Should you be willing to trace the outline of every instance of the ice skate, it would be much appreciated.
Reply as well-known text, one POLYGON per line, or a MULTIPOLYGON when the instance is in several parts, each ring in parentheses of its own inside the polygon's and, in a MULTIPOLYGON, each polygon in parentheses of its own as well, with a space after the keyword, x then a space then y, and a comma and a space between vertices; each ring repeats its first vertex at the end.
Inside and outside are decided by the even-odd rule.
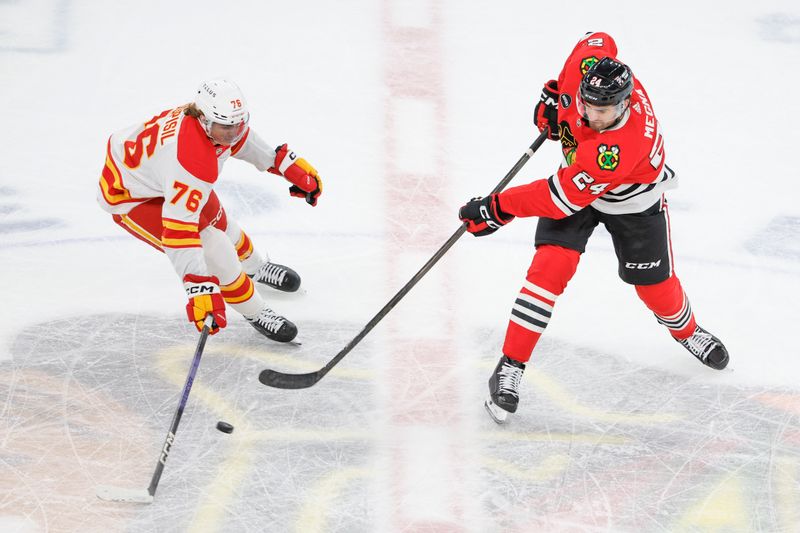
POLYGON ((489 395, 484 404, 489 414, 497 423, 501 424, 505 422, 508 414, 516 412, 519 400, 519 387, 526 364, 514 360, 504 355, 500 359, 489 381, 489 395))
POLYGON ((290 321, 284 317, 278 315, 268 307, 265 306, 256 316, 244 318, 257 330, 268 338, 277 342, 289 342, 293 340, 297 334, 297 327, 290 321))
POLYGON ((685 339, 675 339, 699 360, 707 366, 714 369, 721 370, 725 368, 729 361, 729 356, 725 347, 719 339, 702 328, 698 325, 692 335, 685 339))
POLYGON ((299 289, 301 282, 300 276, 292 269, 284 265, 268 262, 264 262, 254 274, 250 276, 254 281, 264 284, 278 290, 286 292, 294 292, 299 289))

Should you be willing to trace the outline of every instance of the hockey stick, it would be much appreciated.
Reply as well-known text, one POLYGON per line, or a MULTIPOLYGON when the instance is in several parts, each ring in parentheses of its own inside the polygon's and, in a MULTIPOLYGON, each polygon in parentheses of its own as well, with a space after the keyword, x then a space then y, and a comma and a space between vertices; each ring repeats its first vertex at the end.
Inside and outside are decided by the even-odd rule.
POLYGON ((133 489, 104 485, 98 485, 96 492, 97 497, 103 500, 110 501, 141 503, 152 503, 159 482, 167 459, 174 441, 178 426, 187 402, 213 320, 210 314, 205 319, 195 353, 183 390, 180 403, 174 415, 152 477, 149 487, 145 489, 133 489))
MULTIPOLYGON (((321 369, 313 372, 301 374, 288 374, 265 368, 259 375, 259 381, 263 384, 271 387, 283 389, 302 389, 311 387, 319 381, 351 351, 414 286, 442 257, 467 230, 465 222, 426 263, 414 276, 366 325, 352 340, 321 369)), ((549 132, 546 127, 496 187, 492 190, 491 194, 497 193, 503 190, 546 139, 549 132)))

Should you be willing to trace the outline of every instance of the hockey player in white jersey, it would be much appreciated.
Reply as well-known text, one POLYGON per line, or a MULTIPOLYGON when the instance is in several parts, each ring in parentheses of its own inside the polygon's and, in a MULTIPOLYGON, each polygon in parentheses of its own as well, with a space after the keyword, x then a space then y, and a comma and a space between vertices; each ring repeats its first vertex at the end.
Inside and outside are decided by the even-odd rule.
POLYGON ((118 131, 109 138, 106 159, 99 184, 98 203, 128 232, 166 254, 184 285, 189 302, 186 306, 188 317, 200 330, 206 315, 213 314, 212 334, 227 326, 226 304, 241 314, 259 332, 278 342, 289 342, 297 335, 297 326, 269 308, 255 289, 251 278, 282 291, 297 291, 301 279, 292 269, 269 261, 254 248, 251 240, 226 213, 213 189, 225 161, 231 156, 251 163, 258 169, 282 176, 291 183, 290 194, 314 206, 322 192, 322 180, 314 168, 283 144, 274 149, 249 128, 249 110, 244 96, 236 84, 223 78, 202 82, 192 102, 163 112, 145 122, 118 131))

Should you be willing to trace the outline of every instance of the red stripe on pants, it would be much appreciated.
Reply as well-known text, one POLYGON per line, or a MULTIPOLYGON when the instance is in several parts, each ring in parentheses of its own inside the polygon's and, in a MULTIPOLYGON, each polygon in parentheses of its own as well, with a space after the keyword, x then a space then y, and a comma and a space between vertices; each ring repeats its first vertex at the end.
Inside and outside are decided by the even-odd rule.
MULTIPOLYGON (((155 241, 160 242, 164 229, 162 219, 163 197, 157 197, 138 205, 125 215, 144 231, 155 241)), ((209 198, 201 211, 200 216, 198 232, 211 225, 224 232, 227 227, 227 216, 215 192, 211 191, 209 198)), ((113 220, 134 236, 155 247, 153 243, 149 242, 142 236, 136 234, 123 224, 120 215, 112 215, 113 220)))

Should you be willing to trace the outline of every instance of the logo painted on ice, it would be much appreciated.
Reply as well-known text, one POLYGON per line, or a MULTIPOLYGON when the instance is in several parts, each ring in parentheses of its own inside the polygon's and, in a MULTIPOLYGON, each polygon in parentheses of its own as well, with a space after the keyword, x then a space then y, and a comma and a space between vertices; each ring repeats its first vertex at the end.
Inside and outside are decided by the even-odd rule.
POLYGON ((598 148, 599 155, 597 156, 597 162, 601 170, 613 171, 618 167, 620 159, 620 151, 618 145, 613 145, 610 147, 602 143, 598 148))
POLYGON ((598 58, 594 56, 590 56, 583 59, 580 64, 580 70, 582 75, 585 75, 588 70, 595 64, 598 62, 598 58))

